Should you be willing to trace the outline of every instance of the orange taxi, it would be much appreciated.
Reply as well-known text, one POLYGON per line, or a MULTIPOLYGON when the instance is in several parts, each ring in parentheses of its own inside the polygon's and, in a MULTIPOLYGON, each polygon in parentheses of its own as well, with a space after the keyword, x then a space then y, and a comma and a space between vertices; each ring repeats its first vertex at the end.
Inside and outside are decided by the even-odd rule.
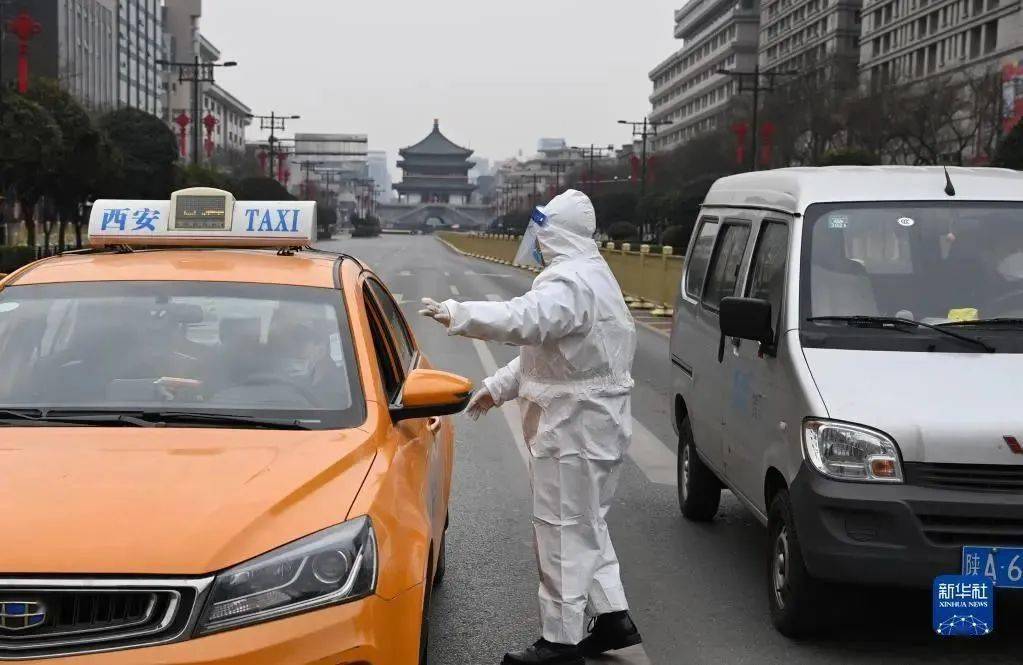
POLYGON ((167 201, 97 201, 90 222, 91 250, 38 261, 0 281, 0 506, 0 660, 78 664, 412 664, 425 662, 430 589, 444 574, 445 537, 452 472, 453 429, 448 417, 467 403, 472 384, 460 377, 433 370, 384 283, 356 258, 308 249, 316 229, 314 207, 303 203, 244 203, 216 190, 188 190, 167 201))

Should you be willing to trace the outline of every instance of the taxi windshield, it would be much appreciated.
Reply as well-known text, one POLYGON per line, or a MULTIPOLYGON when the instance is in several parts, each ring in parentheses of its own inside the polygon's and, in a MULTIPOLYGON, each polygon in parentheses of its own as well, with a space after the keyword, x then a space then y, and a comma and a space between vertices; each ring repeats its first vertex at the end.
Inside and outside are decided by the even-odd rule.
POLYGON ((809 256, 803 267, 802 319, 805 330, 808 320, 836 329, 843 318, 857 317, 862 325, 869 317, 899 318, 960 330, 983 326, 983 333, 1018 336, 1019 327, 1007 325, 1023 317, 1023 204, 1016 202, 988 203, 963 202, 885 203, 814 206, 808 212, 804 235, 804 256, 809 256))
POLYGON ((86 282, 66 284, 12 286, 0 292, 0 410, 34 409, 38 410, 192 414, 206 418, 196 422, 217 422, 211 415, 288 421, 303 429, 347 428, 360 424, 364 411, 346 314, 339 291, 320 288, 253 284, 179 282, 86 282))

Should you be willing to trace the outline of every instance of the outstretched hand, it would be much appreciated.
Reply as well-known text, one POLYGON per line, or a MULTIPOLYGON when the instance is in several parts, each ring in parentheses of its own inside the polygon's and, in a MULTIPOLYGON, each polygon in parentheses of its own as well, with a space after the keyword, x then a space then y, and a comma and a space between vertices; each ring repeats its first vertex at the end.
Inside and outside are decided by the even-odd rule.
POLYGON ((474 420, 477 420, 483 415, 496 406, 495 400, 486 387, 478 389, 471 399, 467 407, 466 414, 474 420))
POLYGON ((450 313, 445 305, 429 298, 422 298, 421 302, 424 308, 419 310, 419 314, 428 318, 432 318, 439 323, 446 326, 450 325, 451 317, 450 313))

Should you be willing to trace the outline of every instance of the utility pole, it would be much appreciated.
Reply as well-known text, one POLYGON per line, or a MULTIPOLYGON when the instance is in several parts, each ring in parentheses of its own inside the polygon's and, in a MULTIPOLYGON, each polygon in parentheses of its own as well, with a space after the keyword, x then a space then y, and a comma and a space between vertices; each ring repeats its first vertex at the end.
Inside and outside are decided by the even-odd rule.
POLYGON ((595 174, 595 161, 598 156, 603 157, 605 152, 614 152, 614 145, 598 146, 591 144, 588 148, 584 147, 572 146, 572 150, 581 151, 584 158, 588 158, 589 162, 589 176, 590 190, 588 194, 591 198, 594 196, 596 187, 595 174))
POLYGON ((302 117, 298 115, 293 115, 287 116, 273 111, 268 115, 252 115, 251 118, 260 120, 260 127, 262 131, 270 130, 269 143, 268 175, 271 179, 275 179, 274 170, 275 159, 278 153, 276 147, 278 142, 275 133, 276 129, 282 132, 286 131, 286 124, 288 120, 297 120, 302 117))
POLYGON ((213 83, 215 67, 236 67, 238 62, 230 61, 224 63, 202 62, 199 56, 195 55, 192 62, 175 62, 159 59, 154 62, 159 65, 177 67, 179 72, 179 82, 183 83, 188 82, 192 83, 192 164, 199 164, 201 159, 201 133, 200 112, 202 83, 213 83))
POLYGON ((671 124, 671 121, 664 120, 660 121, 653 121, 645 118, 641 121, 633 121, 619 120, 618 123, 624 125, 632 125, 633 138, 640 138, 642 142, 641 155, 641 189, 640 194, 642 198, 646 193, 648 170, 648 138, 657 136, 657 131, 659 127, 671 124))
POLYGON ((752 147, 750 157, 750 171, 758 171, 759 154, 759 106, 761 93, 766 93, 774 91, 778 76, 789 76, 798 75, 798 71, 779 71, 761 72, 758 63, 752 71, 739 71, 724 69, 717 69, 716 73, 725 75, 738 79, 738 92, 753 92, 753 98, 751 131, 752 137, 752 147), (764 77, 767 77, 767 84, 762 84, 764 77))
POLYGON ((565 162, 557 161, 550 167, 555 176, 556 180, 555 187, 555 194, 559 193, 560 187, 560 175, 565 172, 566 166, 565 162))

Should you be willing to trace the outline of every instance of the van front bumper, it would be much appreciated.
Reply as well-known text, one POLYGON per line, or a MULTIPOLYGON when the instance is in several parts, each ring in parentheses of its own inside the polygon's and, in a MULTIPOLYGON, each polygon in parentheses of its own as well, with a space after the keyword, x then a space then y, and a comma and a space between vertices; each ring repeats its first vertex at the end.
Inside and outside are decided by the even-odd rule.
POLYGON ((402 665, 419 662, 419 647, 423 590, 422 583, 389 601, 376 596, 291 617, 160 646, 31 661, 17 661, 52 665, 374 665, 402 665))
POLYGON ((790 487, 795 522, 804 560, 811 576, 824 580, 850 583, 930 587, 935 577, 944 574, 957 574, 961 568, 962 546, 969 545, 1023 546, 1023 496, 1016 493, 954 490, 905 484, 859 483, 830 480, 804 464, 790 487))

